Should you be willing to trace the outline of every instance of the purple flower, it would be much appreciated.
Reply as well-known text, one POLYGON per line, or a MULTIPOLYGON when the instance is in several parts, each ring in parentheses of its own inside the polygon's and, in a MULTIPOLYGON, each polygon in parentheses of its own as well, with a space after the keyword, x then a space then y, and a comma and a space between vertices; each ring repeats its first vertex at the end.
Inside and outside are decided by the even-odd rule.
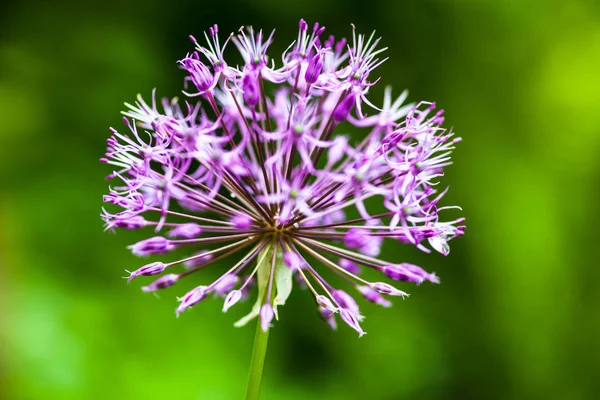
POLYGON ((366 96, 378 79, 371 78, 375 69, 384 62, 378 38, 353 33, 352 41, 323 36, 325 28, 317 23, 311 27, 301 19, 297 37, 280 58, 266 54, 274 35, 265 36, 261 30, 242 29, 221 44, 216 24, 208 29, 205 45, 190 37, 196 48, 179 62, 196 90, 181 107, 176 99, 158 101, 154 92, 149 103, 140 98, 126 106, 124 134, 112 128, 102 162, 112 167, 107 179, 114 181, 104 199, 108 207, 101 212, 106 228, 167 230, 166 235, 153 233, 128 248, 137 256, 163 254, 176 249, 182 252, 169 263, 154 262, 130 273, 129 279, 162 274, 177 268, 179 273, 167 273, 141 288, 148 293, 166 288, 195 273, 202 280, 202 270, 220 262, 229 262, 218 278, 197 287, 178 300, 177 315, 210 297, 224 298, 223 312, 255 292, 259 292, 249 314, 236 323, 236 327, 258 317, 263 331, 270 328, 295 286, 309 290, 320 316, 334 329, 339 319, 363 336, 358 298, 389 308, 391 296, 407 297, 407 293, 384 282, 370 282, 359 275, 367 268, 398 282, 440 282, 436 275, 412 264, 379 259, 383 243, 409 244, 423 251, 449 255, 449 240, 464 234, 463 217, 445 222, 441 216, 448 207, 441 204, 446 191, 437 188, 459 139, 443 127, 443 110, 436 110, 435 103, 405 104, 406 92, 393 99, 390 88, 386 88, 381 108, 375 105, 366 96), (242 66, 226 62, 223 51, 231 39, 243 58, 242 66), (341 134, 338 124, 349 124, 363 130, 356 140, 341 134), (342 276, 348 287, 340 288, 325 279, 329 272, 342 276), (363 113, 365 106, 373 109, 368 117, 363 113))

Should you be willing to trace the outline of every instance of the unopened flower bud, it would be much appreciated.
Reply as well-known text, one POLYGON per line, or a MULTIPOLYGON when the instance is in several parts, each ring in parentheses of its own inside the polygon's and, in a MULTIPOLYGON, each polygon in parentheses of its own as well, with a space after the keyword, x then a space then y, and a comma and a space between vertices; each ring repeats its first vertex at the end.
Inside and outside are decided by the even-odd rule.
POLYGON ((330 299, 323 295, 319 295, 316 300, 319 306, 328 310, 332 313, 336 313, 338 310, 338 308, 334 306, 330 299))
POLYGON ((208 254, 209 252, 208 250, 204 250, 197 253, 190 259, 184 263, 185 267, 190 268, 202 265, 209 261, 213 258, 213 254, 208 254))
POLYGON ((328 325, 334 330, 338 329, 337 328, 337 324, 335 318, 335 313, 334 313, 326 308, 319 306, 318 309, 320 315, 323 320, 328 323, 328 325))
POLYGON ((269 328, 271 322, 274 316, 274 314, 273 309, 271 305, 267 303, 262 306, 260 312, 261 327, 264 332, 266 332, 269 328))
POLYGON ((259 98, 260 97, 258 85, 257 77, 252 74, 246 74, 243 79, 242 86, 243 94, 243 98, 246 105, 252 107, 258 104, 259 98))
POLYGON ((220 295, 227 293, 237 284, 238 280, 237 275, 231 274, 226 274, 220 278, 212 288, 214 292, 220 295))
POLYGON ((249 229, 252 225, 252 220, 249 216, 240 214, 239 214, 235 216, 229 221, 235 226, 233 227, 235 227, 239 229, 249 229))
POLYGON ((354 229, 354 228, 347 231, 344 236, 344 245, 349 248, 354 249, 360 249, 365 246, 365 245, 368 240, 369 235, 367 231, 363 229, 354 229))
POLYGON ((404 281, 413 282, 419 284, 426 280, 435 283, 439 283, 439 278, 433 273, 429 273, 415 265, 407 263, 402 263, 400 264, 390 264, 383 267, 382 271, 391 279, 398 281, 404 281))
POLYGON ((368 286, 359 286, 358 289, 363 295, 366 300, 371 302, 382 306, 387 308, 391 306, 391 302, 383 297, 373 289, 368 286))
POLYGON ((208 67, 201 61, 200 61, 197 53, 193 53, 191 57, 187 57, 179 62, 184 66, 182 67, 188 71, 188 72, 192 81, 200 93, 206 92, 212 88, 215 79, 212 73, 208 67))
POLYGON ((377 292, 381 294, 389 295, 394 296, 398 296, 407 297, 408 295, 407 293, 400 290, 386 283, 381 282, 377 282, 372 284, 371 285, 371 289, 372 288, 377 292))
POLYGON ((360 268, 353 262, 343 258, 341 258, 338 263, 340 267, 344 268, 347 271, 353 274, 357 274, 360 273, 360 268))
POLYGON ((150 292, 169 287, 176 283, 179 278, 179 274, 169 274, 162 276, 158 279, 150 284, 146 286, 142 287, 142 291, 146 292, 150 292))
POLYGON ((142 267, 135 271, 131 272, 128 278, 129 282, 136 277, 141 276, 149 276, 156 275, 162 273, 166 269, 166 265, 161 262, 153 262, 142 267))
POLYGON ((169 240, 163 237, 157 236, 136 243, 128 247, 134 255, 140 256, 144 256, 154 254, 160 254, 168 252, 174 249, 175 247, 169 240))
POLYGON ((222 311, 225 312, 239 301, 242 297, 242 292, 239 290, 231 290, 233 291, 229 292, 225 299, 222 311))
POLYGON ((332 292, 334 300, 338 303, 341 308, 350 311, 356 318, 361 319, 359 307, 354 298, 344 291, 342 290, 336 290, 332 292))
POLYGON ((307 83, 311 84, 315 83, 318 79, 321 73, 323 66, 323 58, 321 52, 317 52, 317 53, 310 61, 308 65, 307 69, 305 73, 305 79, 307 83))
POLYGON ((168 236, 172 238, 184 238, 189 239, 197 237, 202 231, 202 228, 198 224, 192 223, 185 223, 179 225, 170 231, 168 232, 168 236))
POLYGON ((145 219, 141 216, 133 216, 129 218, 125 218, 116 220, 114 225, 117 227, 125 229, 138 229, 144 227, 147 223, 145 219))
POLYGON ((356 102, 356 98, 354 93, 350 93, 338 104, 333 113, 333 117, 336 122, 341 122, 345 121, 348 117, 356 102))
POLYGON ((367 333, 363 331, 356 317, 349 311, 345 309, 341 309, 343 310, 340 310, 340 316, 345 323, 358 332, 360 338, 361 337, 367 333))
POLYGON ((187 309, 193 306, 203 300, 206 294, 206 286, 198 286, 187 293, 184 297, 179 299, 181 303, 177 308, 176 311, 177 316, 187 309))
POLYGON ((291 269, 294 271, 300 269, 302 266, 302 262, 298 254, 292 251, 289 251, 284 253, 283 258, 284 263, 291 269))

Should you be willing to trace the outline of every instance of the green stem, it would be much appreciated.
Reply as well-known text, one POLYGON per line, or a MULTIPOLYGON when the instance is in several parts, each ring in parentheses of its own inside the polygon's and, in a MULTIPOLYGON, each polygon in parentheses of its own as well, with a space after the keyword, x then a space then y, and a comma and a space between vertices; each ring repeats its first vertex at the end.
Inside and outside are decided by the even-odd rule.
POLYGON ((260 318, 257 318, 257 326, 254 343, 251 362, 249 377, 246 394, 246 400, 258 400, 260 392, 262 378, 270 328, 266 332, 262 330, 261 325, 260 318))

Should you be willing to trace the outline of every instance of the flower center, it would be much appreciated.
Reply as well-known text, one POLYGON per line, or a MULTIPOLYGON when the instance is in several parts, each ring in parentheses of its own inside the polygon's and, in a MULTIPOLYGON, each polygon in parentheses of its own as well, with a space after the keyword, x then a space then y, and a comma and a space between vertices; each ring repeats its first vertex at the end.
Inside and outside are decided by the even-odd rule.
POLYGON ((294 131, 295 136, 301 136, 303 132, 303 125, 299 124, 295 124, 293 129, 294 131))

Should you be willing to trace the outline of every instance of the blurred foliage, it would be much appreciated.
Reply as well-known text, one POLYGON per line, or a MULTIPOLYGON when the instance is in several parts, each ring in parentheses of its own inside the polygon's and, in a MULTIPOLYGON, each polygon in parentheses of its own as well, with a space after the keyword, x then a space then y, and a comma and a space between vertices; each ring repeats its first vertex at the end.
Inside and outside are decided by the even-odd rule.
MULTIPOLYGON (((600 6, 591 0, 469 1, 426 0, 396 1, 281 1, 265 0, 212 2, 104 1, 97 4, 64 0, 48 2, 21 1, 0 5, 0 337, 0 399, 237 399, 244 393, 254 328, 232 328, 236 315, 221 315, 219 303, 206 302, 178 320, 174 318, 175 297, 182 289, 167 290, 159 299, 140 293, 137 283, 126 286, 120 275, 141 263, 123 248, 140 237, 138 233, 104 234, 99 216, 107 168, 96 161, 103 152, 109 126, 119 125, 122 103, 158 87, 160 95, 178 95, 183 76, 174 63, 192 49, 186 35, 197 35, 216 22, 224 33, 245 24, 278 31, 272 55, 294 38, 298 19, 318 20, 337 36, 349 34, 351 21, 364 33, 376 28, 391 59, 379 69, 384 84, 410 88, 412 100, 434 100, 446 110, 447 120, 463 138, 444 182, 452 186, 445 203, 463 205, 468 235, 453 242, 450 256, 425 256, 412 248, 385 246, 385 258, 418 263, 442 276, 441 286, 404 287, 413 295, 387 311, 363 304, 368 335, 360 340, 345 326, 335 333, 319 320, 306 292, 296 291, 272 332, 263 393, 263 399, 589 399, 597 397, 600 324, 599 270, 595 246, 600 188, 600 102, 600 6)), ((370 98, 380 98, 381 87, 370 98)))

